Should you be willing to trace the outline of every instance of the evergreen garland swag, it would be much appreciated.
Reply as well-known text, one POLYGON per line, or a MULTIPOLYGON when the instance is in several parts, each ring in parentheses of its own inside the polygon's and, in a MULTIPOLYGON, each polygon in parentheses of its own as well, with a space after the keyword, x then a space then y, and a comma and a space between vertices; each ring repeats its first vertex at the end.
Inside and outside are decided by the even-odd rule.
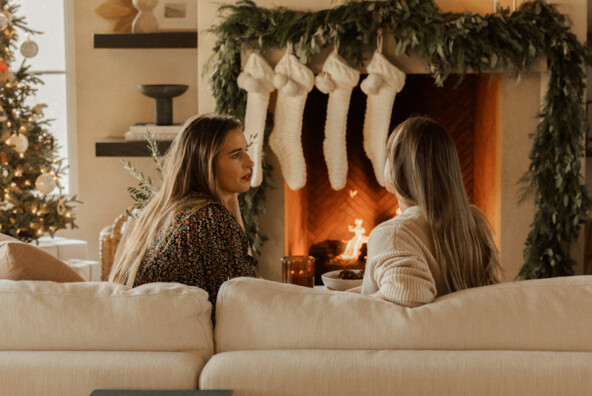
MULTIPOLYGON (((584 80, 584 64, 592 64, 592 52, 579 42, 571 31, 569 19, 544 0, 526 1, 515 13, 505 8, 498 13, 481 16, 475 13, 442 13, 431 0, 352 1, 335 8, 314 12, 295 11, 284 8, 267 9, 257 7, 253 1, 242 0, 233 5, 222 5, 219 10, 222 22, 211 30, 217 35, 214 55, 210 61, 212 90, 216 100, 218 112, 234 115, 244 120, 247 94, 238 88, 236 80, 241 70, 240 53, 246 50, 282 49, 290 41, 301 62, 305 63, 322 48, 339 40, 340 55, 352 65, 359 66, 365 63, 375 46, 375 39, 379 28, 394 36, 395 54, 408 54, 412 51, 427 62, 429 72, 439 87, 453 70, 462 77, 468 70, 478 73, 503 72, 518 79, 542 58, 546 58, 550 79, 530 154, 531 165, 521 181, 524 185, 524 197, 534 194, 536 211, 524 252, 525 262, 519 274, 522 279, 572 275, 574 262, 569 256, 569 245, 575 241, 592 205, 580 174, 580 160, 584 155, 585 115, 583 106, 584 80)), ((265 239, 259 228, 258 216, 265 212, 265 190, 270 184, 269 167, 265 167, 263 184, 240 196, 248 233, 257 252, 265 239)))

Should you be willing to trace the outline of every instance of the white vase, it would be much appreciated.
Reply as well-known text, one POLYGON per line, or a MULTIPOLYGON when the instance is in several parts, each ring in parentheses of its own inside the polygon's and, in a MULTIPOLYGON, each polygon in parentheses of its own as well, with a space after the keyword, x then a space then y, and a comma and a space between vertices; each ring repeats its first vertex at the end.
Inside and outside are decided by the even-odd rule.
POLYGON ((137 10, 139 11, 132 23, 132 33, 152 33, 158 31, 158 23, 152 12, 152 11, 156 6, 159 0, 132 0, 132 3, 137 10))

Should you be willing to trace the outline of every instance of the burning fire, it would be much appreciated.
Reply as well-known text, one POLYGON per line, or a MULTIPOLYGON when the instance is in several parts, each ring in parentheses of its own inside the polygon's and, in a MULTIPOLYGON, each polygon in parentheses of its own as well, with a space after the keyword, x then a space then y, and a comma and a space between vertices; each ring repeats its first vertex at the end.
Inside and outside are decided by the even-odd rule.
POLYGON ((365 243, 368 241, 368 237, 364 235, 366 230, 362 227, 362 219, 355 219, 356 227, 349 226, 349 231, 355 233, 355 236, 349 240, 347 244, 343 254, 341 254, 341 259, 350 259, 357 258, 360 253, 360 249, 363 243, 365 243))

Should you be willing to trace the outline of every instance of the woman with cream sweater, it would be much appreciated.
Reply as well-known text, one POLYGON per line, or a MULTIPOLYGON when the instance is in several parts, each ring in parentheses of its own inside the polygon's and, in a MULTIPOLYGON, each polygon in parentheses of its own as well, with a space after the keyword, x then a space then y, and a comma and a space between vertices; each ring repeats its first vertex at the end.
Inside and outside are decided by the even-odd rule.
POLYGON ((391 135, 387 144, 387 156, 384 173, 387 190, 396 196, 401 210, 400 215, 377 226, 369 237, 366 268, 361 293, 384 299, 403 306, 415 307, 431 302, 437 297, 459 290, 498 283, 500 269, 496 247, 484 217, 477 208, 469 204, 464 187, 456 148, 452 139, 444 127, 429 118, 413 117, 400 124, 391 135))

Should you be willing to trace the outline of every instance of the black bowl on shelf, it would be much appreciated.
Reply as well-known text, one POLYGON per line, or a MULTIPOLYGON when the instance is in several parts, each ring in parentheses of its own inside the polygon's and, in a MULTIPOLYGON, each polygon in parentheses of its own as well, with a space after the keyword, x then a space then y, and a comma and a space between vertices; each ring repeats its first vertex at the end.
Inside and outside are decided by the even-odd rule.
POLYGON ((176 84, 143 84, 137 86, 138 90, 144 95, 155 99, 155 125, 172 125, 173 118, 172 107, 172 98, 179 96, 188 90, 188 85, 176 84))

